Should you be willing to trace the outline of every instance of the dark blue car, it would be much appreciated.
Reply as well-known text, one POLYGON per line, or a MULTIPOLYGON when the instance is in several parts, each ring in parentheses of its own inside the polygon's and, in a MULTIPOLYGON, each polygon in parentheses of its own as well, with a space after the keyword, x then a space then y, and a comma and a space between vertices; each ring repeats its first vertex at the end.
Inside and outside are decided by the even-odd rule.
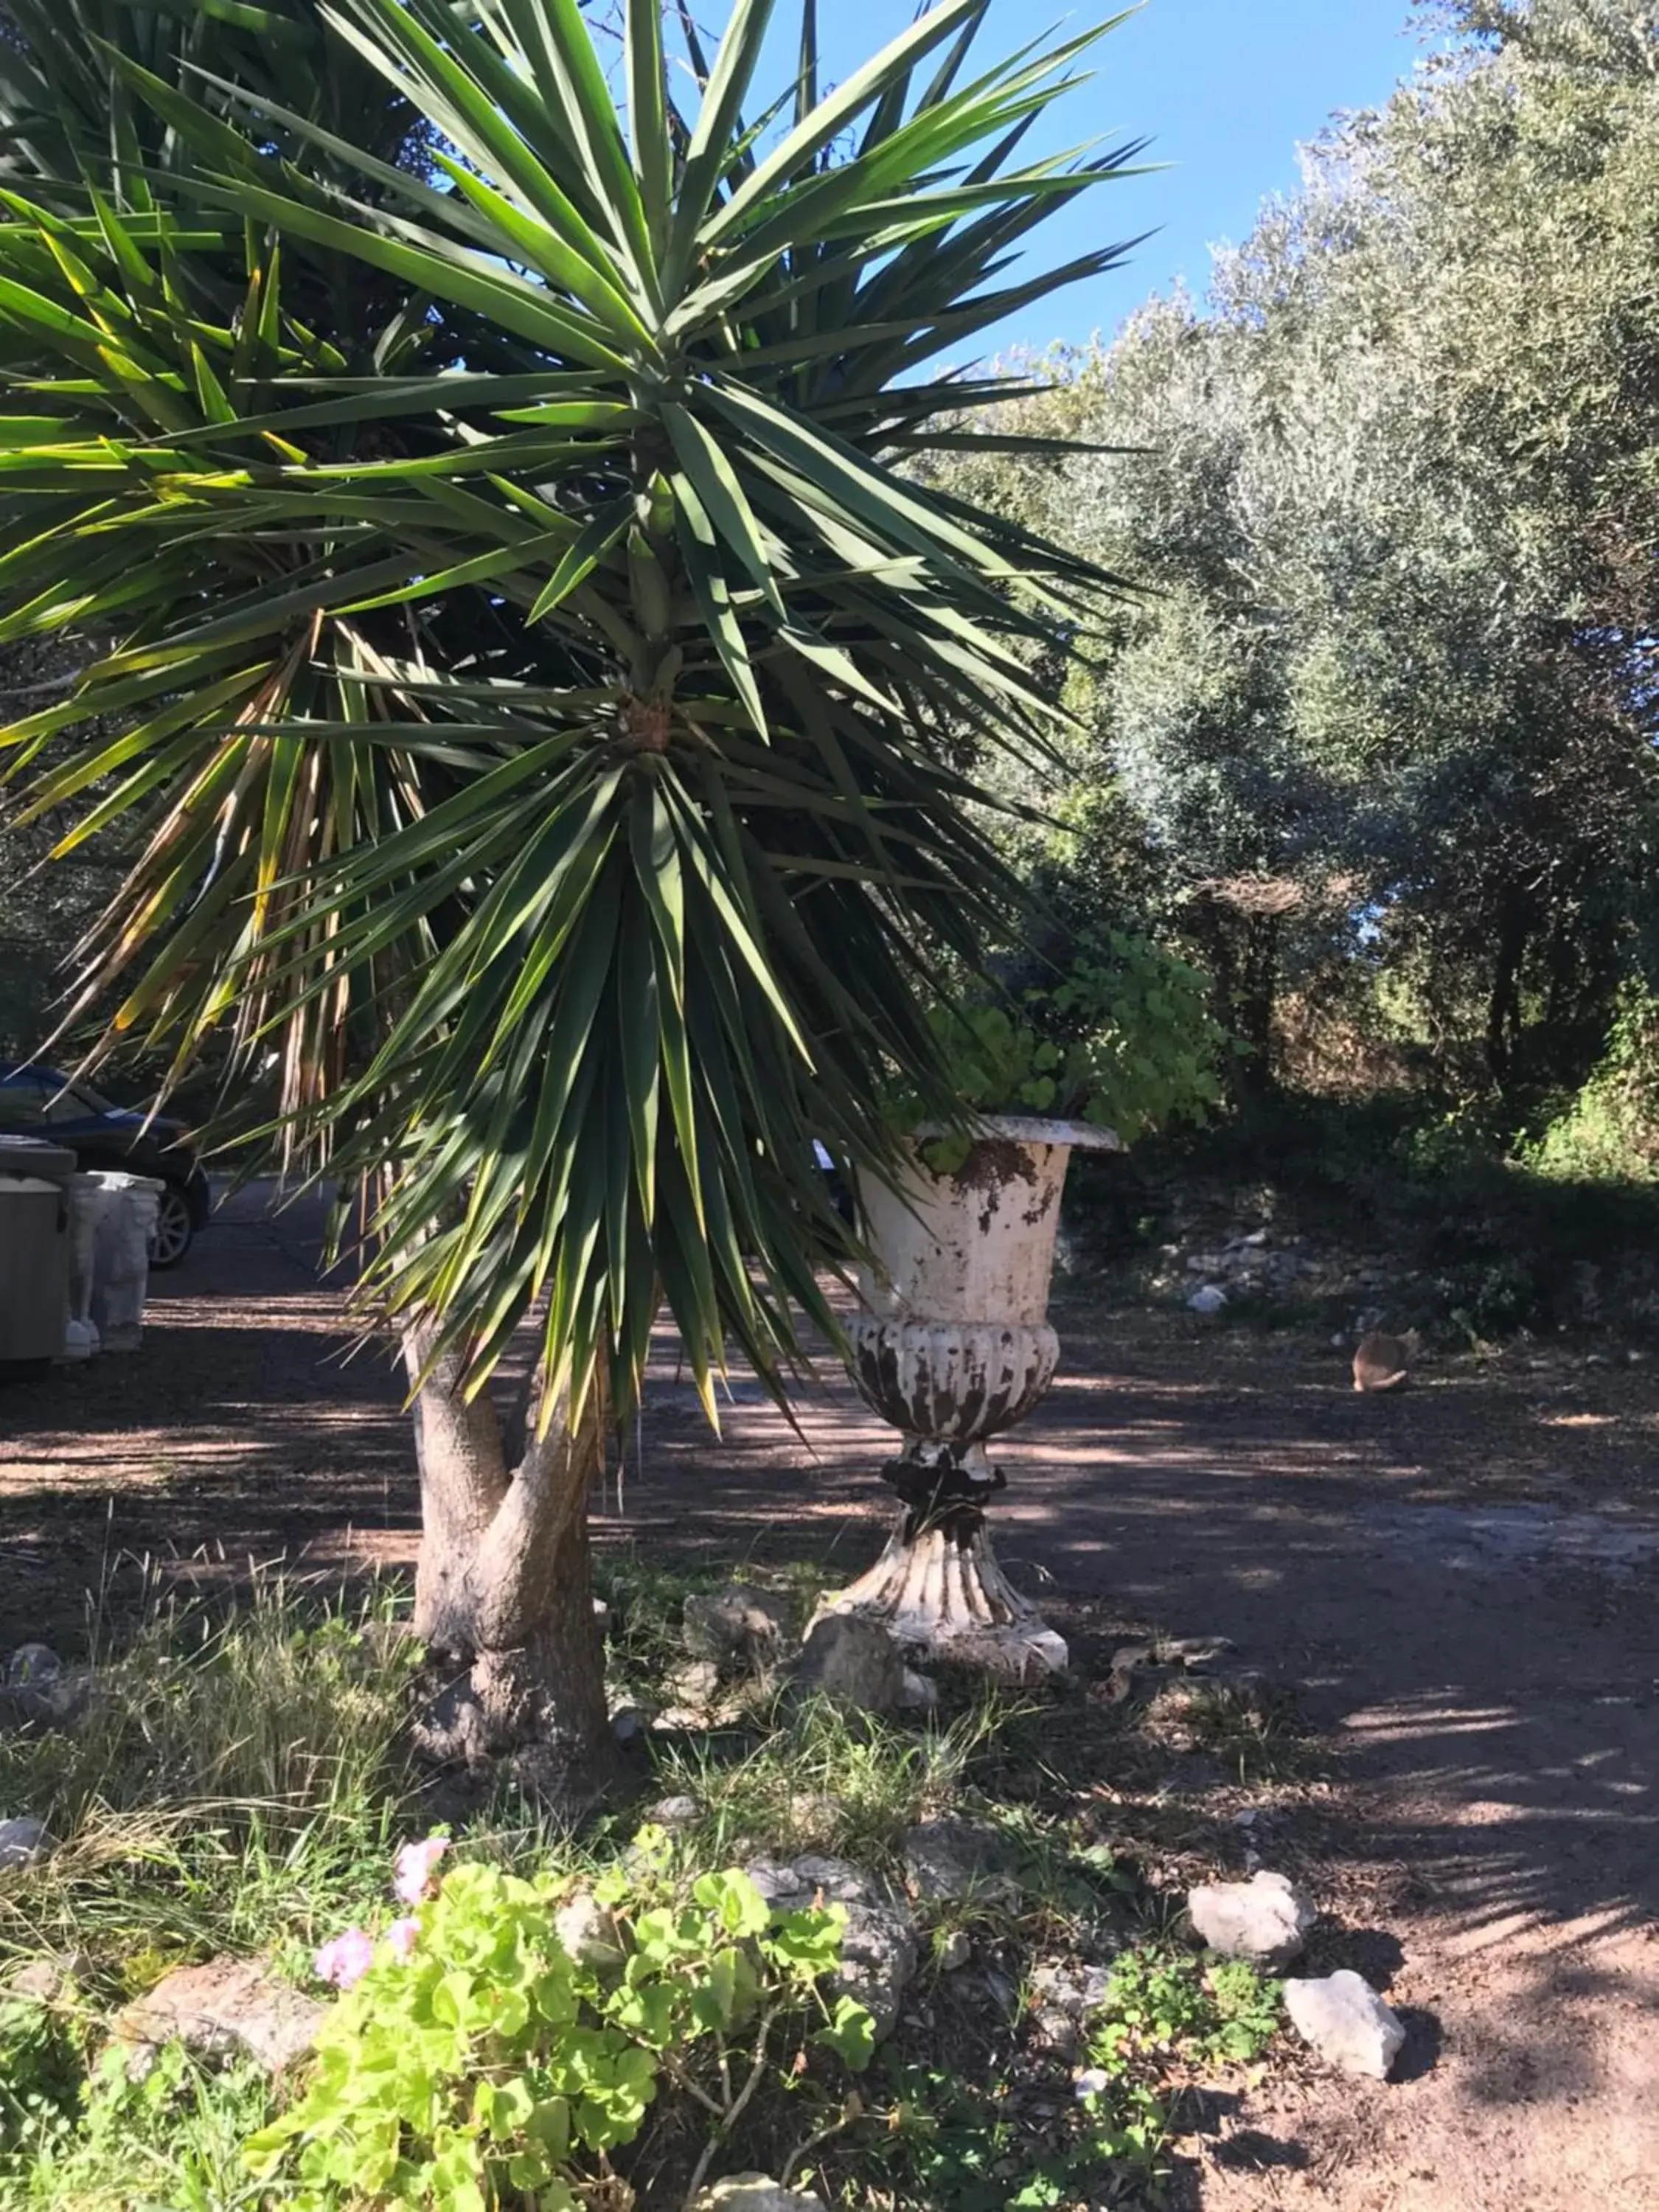
POLYGON ((183 1124, 160 1116, 147 1121, 143 1113, 115 1106, 86 1084, 39 1065, 0 1062, 0 1132, 42 1137, 74 1152, 82 1170, 118 1170, 156 1177, 164 1182, 150 1262, 157 1269, 175 1267, 189 1249, 195 1234, 208 1220, 210 1206, 209 1184, 183 1124))

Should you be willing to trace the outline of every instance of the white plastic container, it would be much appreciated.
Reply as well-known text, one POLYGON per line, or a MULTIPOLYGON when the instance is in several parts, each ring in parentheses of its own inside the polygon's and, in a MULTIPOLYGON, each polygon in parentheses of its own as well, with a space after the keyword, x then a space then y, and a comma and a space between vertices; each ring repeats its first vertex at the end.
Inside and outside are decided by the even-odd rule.
POLYGON ((91 1316, 95 1263, 96 1236, 100 1202, 97 1187, 91 1175, 77 1173, 69 1177, 66 1187, 69 1209, 69 1246, 68 1278, 69 1317, 62 1358, 71 1362, 88 1359, 100 1348, 100 1333, 91 1316))
POLYGON ((140 1348, 148 1284, 149 1248, 164 1184, 160 1180, 106 1170, 88 1174, 83 1180, 93 1188, 88 1198, 94 1218, 94 1260, 90 1316, 105 1352, 135 1352, 140 1348))

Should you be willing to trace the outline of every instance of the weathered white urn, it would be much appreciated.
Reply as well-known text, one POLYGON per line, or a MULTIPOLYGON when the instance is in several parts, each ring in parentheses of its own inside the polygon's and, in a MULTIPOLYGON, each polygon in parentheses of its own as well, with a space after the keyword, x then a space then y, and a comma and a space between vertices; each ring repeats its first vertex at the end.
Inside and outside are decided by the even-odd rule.
POLYGON ((927 1127, 915 1133, 908 1170, 896 1190, 868 1183, 860 1193, 863 1231, 878 1267, 860 1285, 866 1310, 851 1326, 855 1382, 867 1404, 903 1434, 903 1451, 883 1473, 902 1502, 901 1519, 878 1563, 824 1608, 876 1618, 910 1650, 1022 1680, 1067 1664, 1066 1644, 1007 1580, 994 1557, 985 1522, 986 1504, 1006 1484, 986 1445, 1031 1412, 1054 1378, 1060 1345, 1046 1317, 1063 1183, 1073 1148, 1120 1149, 1115 1134, 1085 1123, 989 1116, 961 1166, 936 1174, 924 1161, 927 1127))

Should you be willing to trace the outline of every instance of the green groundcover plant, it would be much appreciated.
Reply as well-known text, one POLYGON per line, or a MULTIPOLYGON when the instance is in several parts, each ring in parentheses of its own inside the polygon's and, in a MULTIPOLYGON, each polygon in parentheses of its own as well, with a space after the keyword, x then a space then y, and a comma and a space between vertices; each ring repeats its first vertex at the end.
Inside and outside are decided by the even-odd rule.
POLYGON ((747 1875, 735 1869, 704 1874, 678 1898, 666 1878, 665 1838, 644 1830, 629 1863, 611 1868, 586 1892, 580 1939, 562 1937, 556 1915, 572 1898, 569 1878, 518 1875, 490 1863, 464 1863, 434 1878, 446 1841, 437 1836, 398 1855, 398 1893, 410 1909, 377 1936, 348 1929, 319 1950, 316 1970, 345 1991, 324 2023, 304 2094, 248 2142, 246 2156, 256 2176, 283 2180, 283 2201, 307 2212, 370 2202, 389 2212, 571 2212, 606 2198, 612 2154, 633 2143, 659 2094, 678 2093, 696 2107, 706 2140, 695 2183, 763 2081, 799 2082, 811 2048, 823 2050, 840 2069, 862 2069, 875 2045, 871 2014, 846 1994, 830 2002, 820 1985, 838 1965, 845 1913, 838 1905, 775 1914, 747 1875))

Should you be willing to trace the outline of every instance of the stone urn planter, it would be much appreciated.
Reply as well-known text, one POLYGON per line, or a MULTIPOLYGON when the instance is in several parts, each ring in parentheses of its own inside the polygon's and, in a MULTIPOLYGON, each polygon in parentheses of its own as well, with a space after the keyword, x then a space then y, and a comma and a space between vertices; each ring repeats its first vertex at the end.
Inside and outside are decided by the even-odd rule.
POLYGON ((988 1116, 961 1165, 936 1173, 923 1156, 929 1129, 917 1132, 899 1188, 869 1186, 860 1192, 863 1231, 878 1266, 860 1285, 866 1310, 851 1324, 854 1381, 867 1405, 902 1434, 902 1449, 883 1474, 901 1500, 901 1519, 878 1563, 823 1608, 877 1619, 905 1646, 927 1657, 977 1665, 1018 1681, 1067 1664, 1066 1645, 1007 1580, 994 1557, 986 1524, 986 1505, 1006 1483, 987 1446, 1027 1416, 1047 1390, 1056 1369, 1060 1345, 1046 1316, 1061 1194, 1073 1149, 1120 1150, 1114 1133, 1079 1122, 988 1116))

